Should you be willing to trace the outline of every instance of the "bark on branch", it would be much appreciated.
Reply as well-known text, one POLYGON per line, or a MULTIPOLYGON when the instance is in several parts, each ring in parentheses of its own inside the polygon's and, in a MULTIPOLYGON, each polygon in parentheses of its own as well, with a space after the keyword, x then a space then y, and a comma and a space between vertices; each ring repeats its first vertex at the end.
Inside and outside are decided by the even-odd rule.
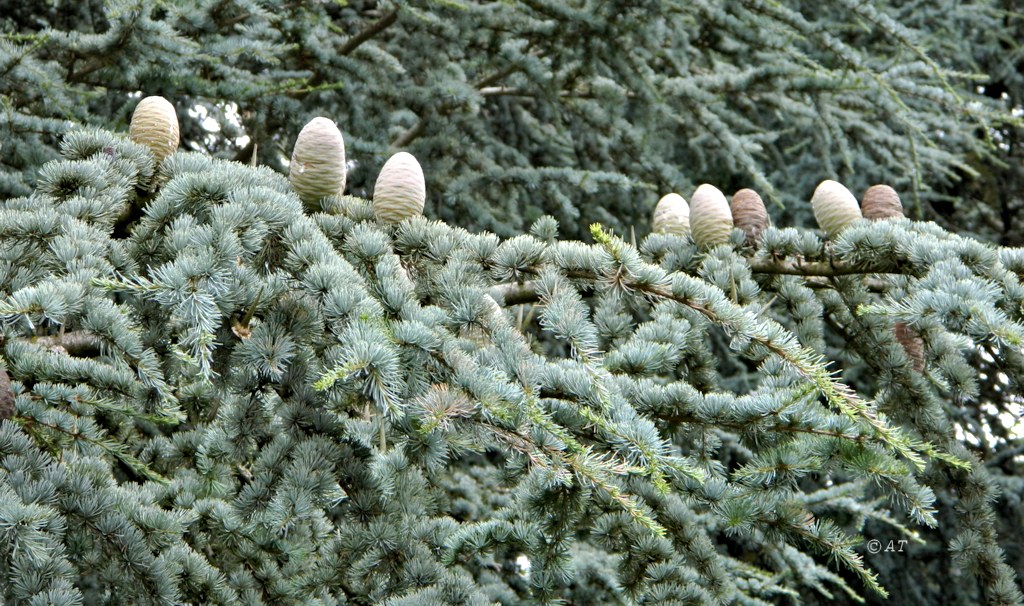
POLYGON ((23 340, 49 350, 62 350, 72 356, 81 357, 94 357, 100 354, 101 348, 101 338, 90 331, 83 330, 79 331, 70 331, 57 335, 29 337, 23 340))
MULTIPOLYGON (((790 260, 754 259, 748 261, 754 274, 792 275, 806 277, 805 286, 816 289, 832 288, 829 278, 842 276, 872 274, 902 274, 907 273, 891 267, 886 268, 867 266, 838 262, 801 262, 790 260)), ((527 281, 493 285, 488 293, 498 301, 504 301, 505 306, 533 303, 540 299, 535 281, 527 281)), ((889 285, 878 279, 869 277, 864 281, 869 291, 882 292, 888 289, 889 285)), ((570 278, 598 279, 596 275, 571 275, 570 278)))
POLYGON ((808 262, 786 259, 777 260, 762 258, 755 258, 748 261, 753 273, 827 277, 863 274, 903 274, 908 273, 890 265, 862 265, 839 261, 826 261, 808 262))
POLYGON ((362 44, 387 28, 397 20, 399 9, 396 8, 388 13, 368 27, 350 38, 346 42, 338 51, 340 55, 348 55, 362 44))

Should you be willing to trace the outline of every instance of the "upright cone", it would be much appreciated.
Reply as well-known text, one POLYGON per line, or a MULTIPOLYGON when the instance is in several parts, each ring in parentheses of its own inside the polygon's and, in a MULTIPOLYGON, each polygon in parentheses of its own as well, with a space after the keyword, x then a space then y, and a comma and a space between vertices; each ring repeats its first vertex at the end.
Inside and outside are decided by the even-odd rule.
POLYGON ((299 134, 294 146, 289 169, 289 179, 295 191, 306 204, 315 204, 326 196, 343 194, 345 188, 347 172, 344 141, 341 132, 332 120, 322 117, 316 117, 304 126, 299 134))
POLYGON ((814 192, 811 202, 815 217, 820 227, 831 238, 837 236, 843 229, 856 220, 862 218, 860 208, 855 197, 846 187, 836 181, 826 180, 821 182, 814 192))
POLYGON ((690 211, 689 206, 683 197, 675 193, 669 193, 662 197, 655 208, 652 220, 652 232, 657 233, 663 233, 681 236, 687 236, 690 232, 690 211))
POLYGON ((913 328, 903 322, 896 322, 894 326, 894 335, 896 339, 902 346, 906 354, 911 361, 915 371, 919 372, 923 371, 925 363, 924 352, 924 343, 918 332, 913 328))
POLYGON ((5 367, 0 364, 0 421, 13 417, 16 409, 15 402, 15 398, 10 379, 5 367))
POLYGON ((760 242, 762 232, 766 229, 769 223, 769 218, 763 200, 753 189, 742 189, 734 194, 730 206, 734 224, 746 234, 746 244, 755 245, 760 242))
POLYGON ((420 165, 414 156, 406 152, 398 152, 385 163, 379 175, 374 189, 373 202, 374 213, 379 221, 390 223, 398 223, 408 218, 422 214, 426 195, 424 174, 420 165))
POLYGON ((890 185, 872 185, 865 193, 862 202, 862 211, 864 218, 871 220, 878 220, 893 217, 900 217, 904 216, 902 204, 898 194, 890 185))
POLYGON ((162 96, 150 96, 141 100, 135 108, 131 121, 129 131, 130 139, 135 142, 146 146, 151 150, 158 165, 168 156, 175 152, 179 144, 180 137, 178 120, 174 106, 162 96))
POLYGON ((728 242, 733 226, 733 220, 729 205, 723 193, 714 186, 707 184, 701 184, 691 198, 690 213, 690 225, 693 238, 696 243, 705 248, 710 248, 728 242))

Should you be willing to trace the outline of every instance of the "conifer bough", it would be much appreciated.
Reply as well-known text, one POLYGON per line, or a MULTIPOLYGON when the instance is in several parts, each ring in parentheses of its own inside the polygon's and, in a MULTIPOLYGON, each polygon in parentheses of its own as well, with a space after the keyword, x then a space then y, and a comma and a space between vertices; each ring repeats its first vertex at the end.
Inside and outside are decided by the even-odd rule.
MULTIPOLYGON (((169 157, 145 213, 133 217, 127 245, 111 236, 110 221, 149 164, 119 159, 139 146, 92 129, 67 138, 61 161, 47 165, 34 197, 0 201, 0 322, 0 349, 11 384, 0 373, 0 420, 0 518, 18 525, 17 541, 0 540, 0 602, 20 604, 67 589, 53 604, 101 603, 115 593, 123 603, 245 604, 382 603, 390 606, 513 603, 669 603, 699 595, 708 606, 769 603, 779 595, 838 589, 859 600, 855 590, 822 560, 839 562, 869 590, 887 595, 854 546, 857 517, 910 533, 889 511, 894 503, 917 525, 952 529, 956 564, 976 568, 985 592, 1014 585, 993 527, 992 465, 967 467, 942 400, 952 391, 1002 404, 978 390, 974 342, 991 343, 1010 380, 1019 383, 1024 372, 1005 352, 1024 341, 1018 250, 989 248, 930 223, 861 221, 831 248, 803 229, 766 230, 766 252, 751 256, 721 245, 706 255, 679 238, 652 237, 638 248, 594 224, 592 245, 557 238, 549 216, 527 235, 505 239, 419 219, 388 230, 367 200, 347 195, 331 201, 331 213, 304 213, 283 174, 188 153, 169 157), (926 332, 931 382, 909 373, 921 364, 911 339, 906 358, 897 351, 890 316, 926 332), (879 297, 866 279, 802 280, 798 277, 904 272, 909 279, 882 279, 879 297), (752 566, 758 554, 782 549, 794 557, 752 566), (507 309, 529 287, 541 305, 507 309), (537 566, 528 581, 514 567, 520 553, 537 566), (848 364, 858 385, 846 385, 829 366, 848 364), (738 541, 722 545, 719 529, 744 525, 738 541), (96 188, 69 202, 64 184, 96 188), (935 305, 955 296, 965 302, 936 314, 935 305), (969 496, 949 505, 935 500, 940 493, 969 496), (929 459, 946 473, 921 473, 929 459), (755 280, 760 272, 794 275, 755 280)), ((731 240, 732 217, 722 192, 705 184, 693 196, 703 246, 731 240)), ((399 169, 419 212, 426 194, 419 165, 407 154, 390 159, 380 176, 376 202, 409 193, 388 179, 399 169)))
POLYGON ((388 223, 398 223, 408 218, 422 214, 426 195, 424 175, 421 166, 413 155, 407 152, 398 152, 391 157, 382 168, 375 185, 373 199, 373 209, 378 220, 388 223))
POLYGON ((662 197, 657 204, 652 219, 652 232, 684 236, 690 234, 690 211, 689 206, 683 197, 675 193, 669 193, 662 197))
POLYGON ((345 188, 347 172, 344 141, 341 132, 332 120, 322 117, 316 117, 304 126, 296 140, 289 168, 289 180, 302 201, 308 204, 314 204, 327 196, 343 194, 345 188))
POLYGON ((815 218, 819 226, 831 238, 835 237, 846 227, 858 219, 862 218, 861 211, 856 199, 846 187, 836 181, 826 180, 820 183, 813 194, 811 202, 815 218))
POLYGON ((722 192, 717 188, 709 184, 701 184, 691 198, 690 219, 690 225, 694 241, 703 248, 710 248, 728 242, 733 228, 733 219, 728 202, 722 192))
POLYGON ((130 137, 132 141, 147 146, 152 152, 157 164, 161 163, 163 159, 175 152, 179 144, 180 137, 178 120, 174 106, 167 100, 160 96, 150 96, 141 100, 134 110, 130 125, 130 137))

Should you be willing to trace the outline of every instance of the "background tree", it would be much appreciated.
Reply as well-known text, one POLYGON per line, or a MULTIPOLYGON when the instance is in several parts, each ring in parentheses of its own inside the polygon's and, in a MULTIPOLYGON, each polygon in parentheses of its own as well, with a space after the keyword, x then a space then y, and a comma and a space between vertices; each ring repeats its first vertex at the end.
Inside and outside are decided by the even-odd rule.
POLYGON ((1014 139, 1004 111, 1020 102, 1016 18, 1011 2, 882 3, 847 0, 824 2, 512 2, 486 3, 290 2, 280 10, 255 2, 24 3, 6 10, 2 18, 3 113, 3 192, 24 195, 39 161, 54 158, 60 135, 73 123, 124 124, 140 92, 173 98, 180 109, 185 147, 248 162, 256 148, 259 162, 281 170, 300 127, 317 114, 338 120, 358 162, 351 172, 350 191, 368 193, 379 168, 393 151, 404 149, 418 155, 431 179, 430 213, 438 218, 507 235, 521 232, 543 213, 558 218, 567 236, 578 237, 593 220, 618 228, 642 224, 660 193, 676 190, 689 194, 700 182, 713 182, 728 192, 751 185, 776 204, 777 220, 807 221, 791 202, 806 200, 820 178, 837 178, 859 193, 874 182, 887 181, 904 194, 915 218, 942 218, 991 238, 1015 232, 1016 196, 993 175, 1014 139), (993 178, 978 182, 978 194, 962 194, 960 179, 981 173, 993 178), (979 214, 978 198, 1002 198, 1006 204, 979 214))
POLYGON ((3 554, 10 601, 111 601, 439 603, 565 599, 574 603, 844 601, 848 585, 878 601, 856 557, 863 553, 896 603, 1018 604, 1021 561, 1020 436, 1005 419, 1020 412, 1020 251, 991 248, 922 224, 860 226, 826 249, 807 231, 771 230, 753 262, 726 248, 703 254, 686 240, 654 236, 635 249, 601 231, 595 246, 558 241, 551 213, 563 238, 588 238, 591 221, 643 237, 657 196, 708 181, 727 191, 753 185, 767 198, 777 226, 812 225, 807 200, 820 179, 838 177, 858 193, 877 180, 897 185, 911 214, 989 240, 1016 244, 1015 131, 1006 111, 1019 99, 1013 6, 991 3, 750 3, 732 3, 289 4, 286 11, 254 3, 71 3, 6 7, 0 47, 3 215, 4 351, 18 407, 5 429, 1 512, 11 520, 3 554), (185 148, 283 169, 301 125, 317 114, 338 120, 352 160, 347 191, 368 197, 380 167, 394 149, 412 150, 424 165, 430 197, 425 214, 473 230, 534 234, 503 241, 436 224, 410 223, 395 231, 374 224, 364 201, 334 198, 309 219, 279 175, 179 153, 158 171, 144 151, 102 131, 62 137, 84 123, 123 132, 141 93, 166 95, 178 108, 185 148), (854 535, 897 540, 908 523, 926 541, 908 553, 868 554, 854 535), (918 475, 911 459, 919 438, 974 465, 969 472, 947 457, 918 475), (848 384, 888 415, 876 422, 810 352, 826 355, 848 384), (922 340, 923 367, 897 345, 895 324, 911 325, 922 340), (485 291, 513 314, 493 314, 485 291), (756 322, 774 316, 802 345, 776 326, 756 322), (853 274, 834 276, 833 257, 853 274), (779 277, 780 270, 826 275, 779 277))

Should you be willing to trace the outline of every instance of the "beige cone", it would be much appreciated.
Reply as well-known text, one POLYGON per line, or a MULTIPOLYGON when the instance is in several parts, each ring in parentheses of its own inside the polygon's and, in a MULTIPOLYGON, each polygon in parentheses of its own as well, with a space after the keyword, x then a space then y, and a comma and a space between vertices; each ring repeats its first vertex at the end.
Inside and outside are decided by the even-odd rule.
POLYGON ((657 233, 663 233, 680 236, 687 236, 690 232, 690 211, 689 206, 683 197, 675 193, 669 193, 661 198, 655 208, 652 220, 652 232, 657 233))
POLYGON ((811 202, 814 214, 818 224, 821 228, 830 238, 838 235, 843 229, 856 220, 862 218, 860 208, 853 194, 843 185, 835 181, 825 180, 819 184, 814 193, 811 202))
POLYGON ((893 217, 904 217, 903 207, 898 193, 891 187, 887 185, 873 185, 865 192, 862 203, 862 211, 864 218, 871 220, 878 220, 893 217))
POLYGON ((162 96, 150 96, 141 100, 135 108, 130 124, 129 133, 131 141, 144 145, 150 149, 158 165, 167 157, 175 152, 179 144, 179 124, 174 106, 162 96))
POLYGON ((691 231, 694 241, 702 247, 709 248, 728 242, 733 228, 733 220, 729 205, 723 193, 714 186, 707 184, 701 184, 691 198, 690 209, 690 223, 691 231))
POLYGON ((734 224, 745 233, 747 244, 755 245, 760 242, 761 235, 770 222, 763 200, 753 189, 742 189, 734 194, 730 206, 734 224))
POLYGON ((304 202, 311 204, 318 202, 326 196, 343 194, 346 182, 347 172, 344 141, 341 133, 334 121, 323 117, 316 117, 304 126, 296 140, 289 169, 289 179, 295 191, 304 202))
POLYGON ((377 179, 373 196, 374 213, 379 221, 390 223, 398 223, 408 218, 422 214, 426 195, 424 174, 420 165, 414 156, 406 152, 398 152, 385 163, 377 179))

